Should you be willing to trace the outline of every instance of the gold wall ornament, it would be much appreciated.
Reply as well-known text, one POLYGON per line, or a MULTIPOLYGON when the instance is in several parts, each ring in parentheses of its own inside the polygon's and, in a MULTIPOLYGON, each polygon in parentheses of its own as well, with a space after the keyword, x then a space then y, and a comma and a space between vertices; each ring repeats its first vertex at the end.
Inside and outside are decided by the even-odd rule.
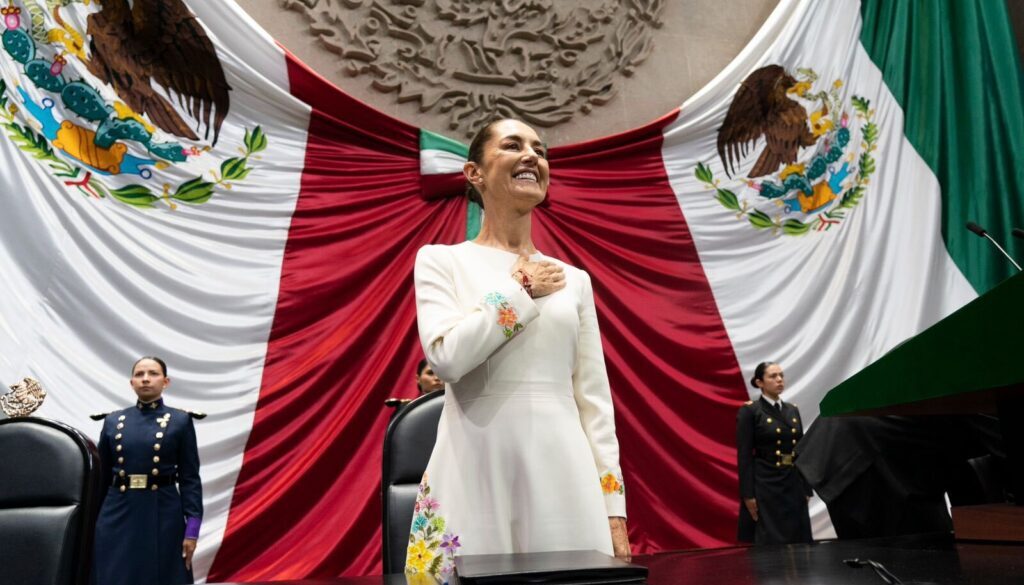
POLYGON ((27 417, 37 410, 42 404, 47 394, 38 381, 30 377, 26 377, 21 382, 10 386, 11 391, 0 397, 0 407, 8 417, 27 417))
POLYGON ((665 0, 492 0, 278 0, 283 7, 306 14, 310 28, 327 49, 339 55, 346 75, 372 77, 372 87, 383 92, 396 92, 398 102, 418 101, 421 112, 434 110, 447 115, 449 128, 470 136, 494 117, 514 117, 540 127, 554 127, 609 101, 616 95, 622 76, 630 76, 653 50, 653 31, 661 26, 665 0))

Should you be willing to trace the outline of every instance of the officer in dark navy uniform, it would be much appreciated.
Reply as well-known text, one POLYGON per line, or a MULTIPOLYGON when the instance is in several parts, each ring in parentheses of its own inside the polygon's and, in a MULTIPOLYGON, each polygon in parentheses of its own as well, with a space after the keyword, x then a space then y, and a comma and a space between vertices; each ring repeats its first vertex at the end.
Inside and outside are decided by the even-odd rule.
POLYGON ((205 416, 168 407, 164 403, 161 395, 169 383, 165 362, 155 357, 143 357, 132 366, 131 385, 139 399, 134 406, 105 415, 99 446, 103 469, 108 487, 96 525, 93 582, 97 585, 143 584, 170 585, 193 583, 191 565, 203 511, 197 442, 192 419, 205 416))
POLYGON ((748 402, 740 408, 737 417, 737 446, 741 501, 740 506, 738 536, 739 541, 769 544, 810 542, 812 538, 808 510, 808 499, 813 493, 794 465, 795 449, 803 434, 802 419, 796 406, 783 402, 780 397, 784 387, 784 375, 780 366, 772 362, 763 362, 757 366, 751 384, 762 391, 757 401, 748 402))

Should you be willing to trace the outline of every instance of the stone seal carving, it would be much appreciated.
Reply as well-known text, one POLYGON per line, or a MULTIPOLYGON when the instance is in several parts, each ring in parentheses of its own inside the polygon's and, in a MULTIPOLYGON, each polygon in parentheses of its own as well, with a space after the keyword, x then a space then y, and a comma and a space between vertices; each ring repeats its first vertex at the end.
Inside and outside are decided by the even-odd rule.
POLYGON ((396 92, 398 102, 418 101, 421 111, 437 111, 447 115, 449 127, 470 136, 495 116, 515 117, 537 126, 552 127, 610 101, 615 95, 623 76, 630 76, 652 51, 654 31, 662 25, 663 0, 491 0, 279 0, 283 7, 305 13, 311 29, 327 49, 339 55, 346 74, 371 77, 373 86, 383 92, 396 92))

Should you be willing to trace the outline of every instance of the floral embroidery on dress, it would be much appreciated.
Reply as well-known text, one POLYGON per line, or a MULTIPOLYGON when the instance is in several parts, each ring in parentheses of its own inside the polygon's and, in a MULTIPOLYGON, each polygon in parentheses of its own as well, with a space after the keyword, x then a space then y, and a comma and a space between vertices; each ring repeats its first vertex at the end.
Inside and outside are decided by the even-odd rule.
POLYGON ((510 338, 525 327, 519 321, 517 312, 507 297, 500 293, 493 292, 485 295, 484 300, 485 303, 498 309, 498 315, 497 324, 502 327, 503 332, 506 338, 510 338))
POLYGON ((434 578, 441 582, 446 582, 454 570, 454 560, 456 552, 461 546, 458 536, 446 530, 447 526, 445 518, 438 512, 440 505, 436 499, 430 496, 430 490, 427 475, 423 474, 414 507, 414 514, 407 552, 406 573, 414 575, 426 575, 434 578))
POLYGON ((604 474, 601 478, 601 484, 602 490, 605 495, 609 495, 613 494, 624 495, 625 490, 621 474, 616 474, 609 471, 604 474))

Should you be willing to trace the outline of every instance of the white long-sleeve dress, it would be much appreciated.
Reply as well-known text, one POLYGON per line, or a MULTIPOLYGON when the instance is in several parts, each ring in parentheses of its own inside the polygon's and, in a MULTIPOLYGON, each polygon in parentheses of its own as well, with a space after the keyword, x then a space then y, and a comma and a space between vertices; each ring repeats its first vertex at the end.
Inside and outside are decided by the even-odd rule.
POLYGON ((450 572, 455 555, 568 550, 597 550, 612 554, 608 516, 625 516, 625 491, 621 474, 611 395, 603 355, 589 274, 538 252, 530 260, 549 260, 564 267, 566 288, 533 300, 511 276, 516 254, 470 242, 449 246, 426 246, 419 251, 414 269, 419 333, 426 357, 436 373, 446 382, 446 395, 434 449, 420 486, 409 541, 406 572, 443 578, 450 572))

